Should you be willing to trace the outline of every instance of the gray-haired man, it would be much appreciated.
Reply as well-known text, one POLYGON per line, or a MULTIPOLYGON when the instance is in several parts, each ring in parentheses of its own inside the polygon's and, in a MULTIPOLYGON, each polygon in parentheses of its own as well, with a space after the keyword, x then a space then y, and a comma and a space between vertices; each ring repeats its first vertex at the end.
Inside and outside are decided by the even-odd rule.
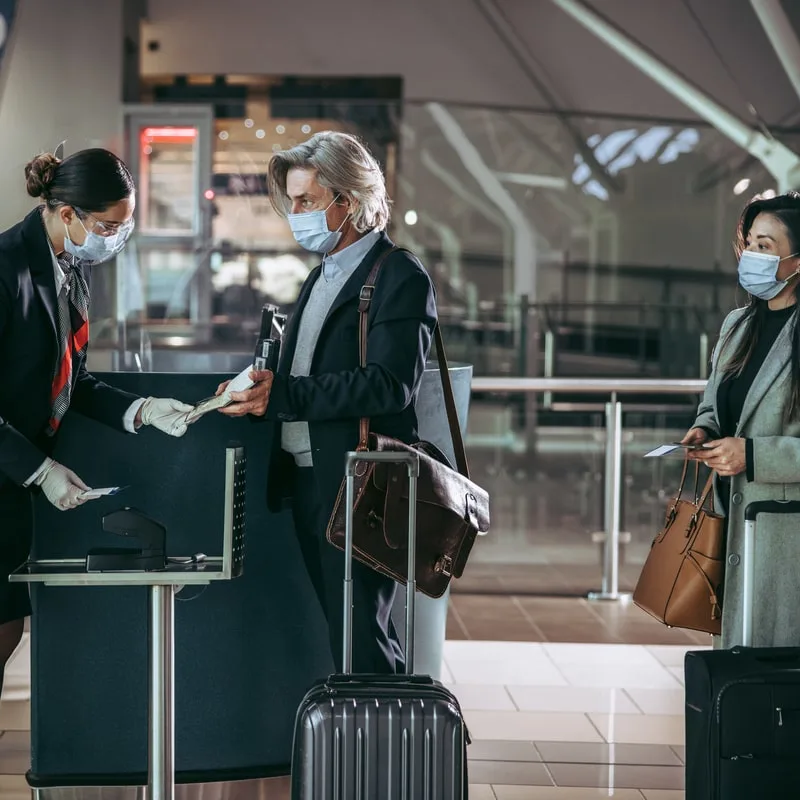
MULTIPOLYGON (((278 423, 267 489, 269 506, 275 511, 290 504, 306 567, 328 621, 331 649, 337 668, 341 669, 343 554, 326 542, 325 533, 343 476, 344 454, 358 446, 360 416, 370 416, 372 430, 410 443, 418 439, 414 406, 436 322, 435 294, 429 276, 418 260, 403 250, 390 254, 384 261, 370 307, 366 368, 359 366, 358 329, 358 296, 377 258, 394 246, 384 231, 389 219, 389 203, 380 166, 357 138, 343 133, 323 132, 297 147, 275 154, 269 166, 270 198, 277 211, 287 217, 298 245, 323 255, 322 264, 311 272, 300 293, 295 313, 288 324, 278 373, 254 373, 257 384, 247 392, 232 395, 237 402, 222 411, 229 415, 255 414, 278 423)), ((354 563, 354 671, 389 673, 401 671, 405 660, 390 617, 396 583, 361 564, 354 563)))

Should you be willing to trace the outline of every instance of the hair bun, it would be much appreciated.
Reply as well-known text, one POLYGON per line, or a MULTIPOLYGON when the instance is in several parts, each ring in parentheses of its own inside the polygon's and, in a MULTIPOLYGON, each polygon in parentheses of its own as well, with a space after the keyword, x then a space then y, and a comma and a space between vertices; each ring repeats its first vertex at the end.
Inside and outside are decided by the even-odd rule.
POLYGON ((37 156, 28 163, 25 168, 25 173, 27 193, 34 198, 49 199, 50 188, 54 180, 56 170, 61 162, 54 154, 44 153, 37 156))

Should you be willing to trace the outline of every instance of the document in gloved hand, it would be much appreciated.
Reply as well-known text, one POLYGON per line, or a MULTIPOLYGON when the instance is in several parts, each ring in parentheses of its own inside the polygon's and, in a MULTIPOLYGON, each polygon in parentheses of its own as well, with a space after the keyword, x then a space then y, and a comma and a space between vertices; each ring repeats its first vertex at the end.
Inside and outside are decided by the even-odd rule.
POLYGON ((252 364, 243 370, 236 376, 219 396, 213 396, 198 402, 195 407, 187 416, 187 423, 191 424, 204 415, 212 411, 226 406, 233 402, 230 396, 231 393, 245 391, 253 386, 254 382, 250 379, 249 374, 254 368, 252 364))
POLYGON ((93 499, 97 499, 101 497, 112 496, 116 495, 128 488, 126 485, 121 487, 111 487, 92 489, 83 492, 79 495, 79 499, 86 500, 93 499))

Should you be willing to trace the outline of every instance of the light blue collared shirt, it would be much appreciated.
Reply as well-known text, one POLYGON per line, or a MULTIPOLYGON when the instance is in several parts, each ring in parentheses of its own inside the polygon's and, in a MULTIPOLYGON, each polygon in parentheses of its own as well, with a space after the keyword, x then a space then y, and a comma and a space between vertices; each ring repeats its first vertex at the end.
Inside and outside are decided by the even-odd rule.
MULTIPOLYGON (((291 368, 291 376, 308 376, 317 342, 324 322, 333 303, 345 284, 380 238, 381 232, 373 230, 351 245, 332 255, 327 255, 323 258, 322 273, 313 286, 300 318, 296 347, 291 368)), ((293 455, 298 466, 309 467, 313 465, 308 424, 304 421, 282 423, 281 440, 282 448, 293 455)))
POLYGON ((380 237, 380 232, 373 230, 351 245, 332 255, 325 255, 322 264, 322 276, 330 283, 345 275, 345 282, 374 246, 380 237))

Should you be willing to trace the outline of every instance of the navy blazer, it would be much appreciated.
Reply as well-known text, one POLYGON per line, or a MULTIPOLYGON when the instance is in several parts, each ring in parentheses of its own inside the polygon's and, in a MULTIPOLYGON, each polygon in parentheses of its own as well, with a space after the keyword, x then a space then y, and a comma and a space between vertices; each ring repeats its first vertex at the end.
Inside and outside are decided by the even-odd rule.
MULTIPOLYGON (((52 255, 39 207, 22 221, 0 235, 0 486, 9 480, 21 485, 33 474, 53 449, 55 437, 48 437, 45 432, 51 415, 51 390, 59 353, 57 326, 57 299, 52 255)), ((73 361, 73 391, 69 409, 123 431, 123 415, 138 396, 111 387, 97 380, 86 371, 85 356, 73 361)), ((90 286, 91 270, 84 265, 82 270, 90 286)))
POLYGON ((273 512, 285 507, 293 492, 294 458, 281 449, 280 422, 308 421, 314 472, 323 502, 333 508, 344 474, 344 455, 358 445, 360 416, 371 417, 371 430, 410 443, 418 440, 418 424, 414 406, 425 367, 437 318, 434 287, 428 274, 417 258, 402 250, 388 256, 381 267, 368 317, 367 367, 359 367, 358 324, 358 295, 379 255, 394 246, 385 232, 346 282, 327 315, 314 352, 309 377, 289 376, 297 341, 298 326, 311 289, 321 273, 321 265, 313 270, 302 287, 294 313, 287 324, 278 371, 275 375, 265 417, 276 422, 267 490, 268 504, 273 512))

